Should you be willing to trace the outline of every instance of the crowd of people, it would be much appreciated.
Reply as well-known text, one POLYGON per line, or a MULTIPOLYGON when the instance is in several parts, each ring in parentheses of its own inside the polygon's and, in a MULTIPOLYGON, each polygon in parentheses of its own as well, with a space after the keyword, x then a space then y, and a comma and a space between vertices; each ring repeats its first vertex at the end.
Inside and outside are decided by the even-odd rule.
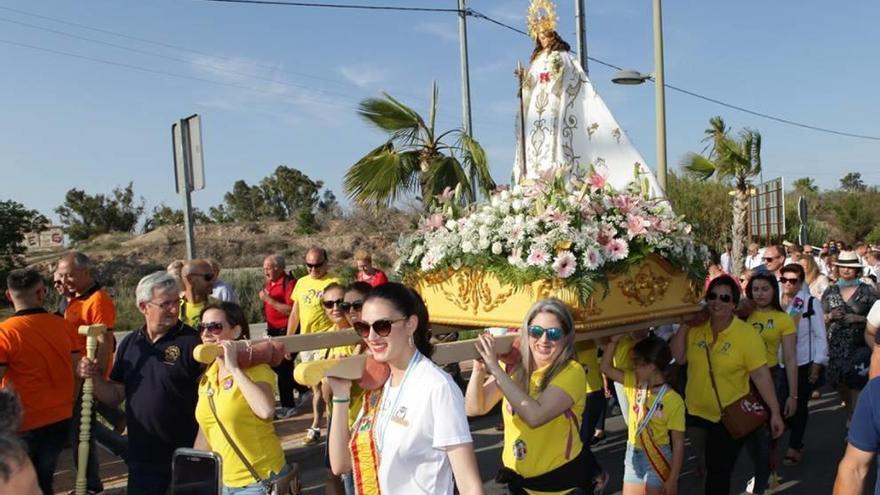
POLYGON ((748 492, 769 493, 774 488, 780 467, 802 462, 812 394, 823 384, 836 390, 852 423, 835 493, 858 493, 880 437, 873 400, 880 392, 872 378, 880 374, 880 308, 877 286, 880 253, 868 245, 844 246, 830 241, 821 251, 794 245, 749 246, 746 272, 732 273, 730 251, 708 263, 704 311, 684 324, 590 342, 575 342, 573 317, 562 301, 540 299, 524 314, 516 354, 499 355, 492 332, 475 339, 478 355, 464 391, 448 372, 433 363, 428 309, 417 292, 386 277, 366 252, 356 252, 357 279, 348 285, 332 275, 328 251, 316 246, 305 253, 306 276, 294 278, 280 255, 267 256, 263 264, 265 283, 258 296, 263 305, 268 337, 353 329, 362 339, 361 344, 287 355, 278 365, 239 366, 238 355, 252 335, 234 289, 219 279, 219 265, 207 259, 176 262, 139 280, 134 299, 144 324, 117 343, 115 302, 94 278, 92 263, 84 253, 66 253, 55 266, 52 281, 61 298, 59 308, 46 308, 48 290, 37 270, 15 270, 9 274, 7 295, 16 312, 0 324, 0 374, 4 391, 1 432, 0 483, 34 485, 14 493, 53 493, 53 477, 60 453, 78 439, 83 379, 91 378, 100 421, 92 419, 90 456, 84 460, 88 494, 103 491, 94 442, 109 448, 127 462, 129 494, 167 494, 172 480, 172 457, 177 448, 207 449, 221 455, 224 495, 287 493, 296 483, 297 468, 288 464, 272 421, 309 411, 313 414, 303 444, 317 445, 326 431, 327 485, 339 493, 483 493, 483 488, 467 418, 501 409, 504 442, 498 479, 512 493, 602 493, 610 477, 589 449, 603 440, 608 398, 615 397, 628 429, 623 482, 623 494, 677 494, 688 439, 708 494, 740 492, 730 481, 740 450, 748 452, 754 474, 748 492), (388 380, 377 390, 362 390, 356 382, 331 377, 308 389, 293 379, 296 364, 365 353, 391 369, 388 380), (76 332, 81 325, 104 325, 94 359, 85 357, 85 338, 76 332), (207 367, 195 360, 193 350, 202 343, 220 346, 220 357, 207 367), (732 409, 751 409, 755 418, 736 417, 732 409), (785 430, 791 431, 784 447, 778 441, 785 430))

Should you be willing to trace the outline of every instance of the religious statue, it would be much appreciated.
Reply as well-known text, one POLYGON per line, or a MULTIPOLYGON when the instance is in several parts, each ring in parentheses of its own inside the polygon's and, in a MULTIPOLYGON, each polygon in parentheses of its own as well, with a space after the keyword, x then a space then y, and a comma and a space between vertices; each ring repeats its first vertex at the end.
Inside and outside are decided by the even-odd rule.
POLYGON ((571 47, 556 32, 557 15, 551 0, 532 0, 528 15, 529 34, 536 41, 528 70, 518 66, 516 73, 520 82, 520 107, 514 175, 515 183, 521 183, 536 179, 560 165, 575 169, 593 167, 605 167, 609 185, 621 191, 635 179, 637 174, 651 196, 663 196, 656 179, 598 94, 578 61, 569 52, 571 47))

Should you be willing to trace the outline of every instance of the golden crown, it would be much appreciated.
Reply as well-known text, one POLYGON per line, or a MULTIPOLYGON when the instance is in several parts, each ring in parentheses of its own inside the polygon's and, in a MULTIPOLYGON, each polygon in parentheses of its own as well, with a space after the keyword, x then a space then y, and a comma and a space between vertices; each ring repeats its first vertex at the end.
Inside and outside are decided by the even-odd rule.
POLYGON ((556 30, 557 20, 556 8, 554 4, 551 0, 532 0, 529 7, 527 18, 527 23, 529 35, 535 40, 541 32, 556 30))

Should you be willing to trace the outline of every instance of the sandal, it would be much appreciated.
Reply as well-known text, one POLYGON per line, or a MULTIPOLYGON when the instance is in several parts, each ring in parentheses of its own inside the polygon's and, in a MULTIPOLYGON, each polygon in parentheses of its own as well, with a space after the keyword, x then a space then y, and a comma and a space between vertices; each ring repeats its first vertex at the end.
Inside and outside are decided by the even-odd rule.
POLYGON ((308 428, 306 435, 303 441, 303 445, 310 446, 308 445, 313 445, 318 443, 321 435, 321 431, 320 428, 308 428))
POLYGON ((793 451, 798 453, 796 454, 792 454, 793 450, 789 450, 784 457, 783 461, 783 465, 788 466, 796 466, 800 464, 802 455, 799 451, 793 451))

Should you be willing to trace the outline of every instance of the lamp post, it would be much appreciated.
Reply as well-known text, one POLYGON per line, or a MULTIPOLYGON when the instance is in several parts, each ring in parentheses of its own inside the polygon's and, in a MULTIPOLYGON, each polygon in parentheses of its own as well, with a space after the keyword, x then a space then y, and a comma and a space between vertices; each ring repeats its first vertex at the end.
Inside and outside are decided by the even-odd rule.
POLYGON ((665 88, 664 69, 661 0, 653 0, 654 55, 654 73, 650 75, 645 75, 633 70, 620 70, 612 79, 612 83, 629 85, 640 84, 649 79, 653 79, 655 83, 656 130, 657 178, 661 188, 665 193, 667 186, 666 123, 665 114, 665 88))

